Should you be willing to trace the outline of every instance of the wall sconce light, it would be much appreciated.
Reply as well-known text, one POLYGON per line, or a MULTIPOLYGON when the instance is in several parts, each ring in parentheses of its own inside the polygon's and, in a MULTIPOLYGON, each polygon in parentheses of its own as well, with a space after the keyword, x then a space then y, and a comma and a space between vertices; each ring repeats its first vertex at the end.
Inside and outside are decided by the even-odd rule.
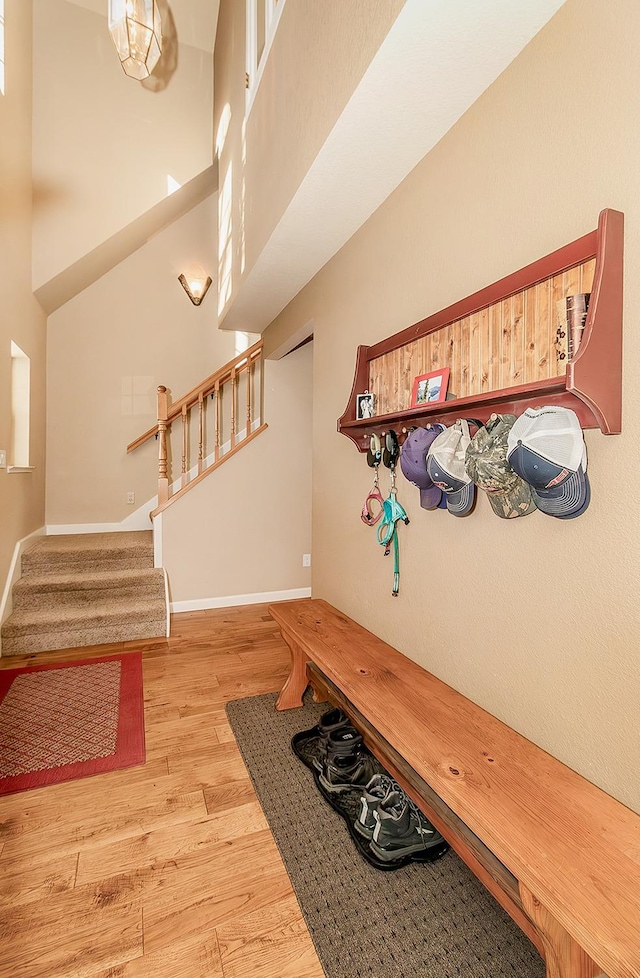
POLYGON ((156 0, 109 0, 108 13, 108 26, 125 74, 138 80, 143 80, 150 75, 160 58, 162 51, 162 33, 161 20, 156 0))
POLYGON ((211 277, 202 277, 200 278, 190 277, 188 281, 184 274, 180 274, 178 279, 193 304, 197 306, 201 304, 208 290, 212 283, 211 277))

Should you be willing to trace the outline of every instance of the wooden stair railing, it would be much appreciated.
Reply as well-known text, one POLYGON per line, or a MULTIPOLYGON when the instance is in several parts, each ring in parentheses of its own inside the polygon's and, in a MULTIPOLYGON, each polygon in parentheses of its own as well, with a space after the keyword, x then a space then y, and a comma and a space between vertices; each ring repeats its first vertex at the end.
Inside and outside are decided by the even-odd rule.
POLYGON ((264 379, 263 343, 262 339, 215 372, 169 407, 166 386, 157 387, 158 407, 158 422, 127 446, 127 453, 131 453, 155 435, 158 440, 158 506, 150 513, 153 518, 268 427, 263 419, 264 379), (171 424, 181 418, 181 472, 179 480, 172 484, 170 466, 171 424), (190 469, 189 462, 191 443, 190 435, 192 411, 197 411, 197 464, 190 469), (213 432, 214 440, 212 449, 208 454, 206 448, 207 420, 207 406, 210 397, 214 403, 213 432), (239 410, 239 390, 244 386, 245 428, 238 431, 239 410))

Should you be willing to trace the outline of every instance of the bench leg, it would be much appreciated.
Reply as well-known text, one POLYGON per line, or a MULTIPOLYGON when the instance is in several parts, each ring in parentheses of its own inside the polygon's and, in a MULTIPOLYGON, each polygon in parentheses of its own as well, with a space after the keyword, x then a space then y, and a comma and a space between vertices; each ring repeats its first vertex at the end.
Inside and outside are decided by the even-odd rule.
POLYGON ((282 632, 284 640, 289 647, 291 655, 291 668, 290 673, 281 691, 276 704, 276 710, 285 710, 303 706, 303 696, 308 685, 308 681, 306 669, 306 658, 300 646, 282 632))
POLYGON ((547 978, 594 978, 601 973, 601 969, 577 943, 539 900, 520 881, 519 888, 524 910, 536 927, 545 949, 546 971, 547 978))

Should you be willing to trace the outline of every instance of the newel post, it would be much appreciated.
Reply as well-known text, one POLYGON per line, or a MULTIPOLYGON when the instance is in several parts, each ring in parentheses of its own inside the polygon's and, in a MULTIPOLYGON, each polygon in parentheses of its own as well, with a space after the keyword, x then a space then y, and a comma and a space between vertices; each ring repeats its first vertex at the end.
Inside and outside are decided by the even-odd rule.
POLYGON ((158 476, 158 505, 168 502, 169 489, 168 480, 167 447, 168 408, 167 399, 167 390, 165 386, 160 386, 157 388, 158 410, 158 431, 159 453, 158 476))

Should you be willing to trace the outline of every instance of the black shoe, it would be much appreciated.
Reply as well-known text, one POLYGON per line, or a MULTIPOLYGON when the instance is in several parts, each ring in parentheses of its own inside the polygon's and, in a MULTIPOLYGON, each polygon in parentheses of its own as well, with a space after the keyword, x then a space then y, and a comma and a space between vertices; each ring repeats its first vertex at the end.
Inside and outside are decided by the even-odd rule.
POLYGON ((354 823, 354 829, 360 835, 368 840, 372 839, 377 823, 376 815, 379 806, 389 793, 400 790, 395 781, 388 774, 375 774, 367 784, 360 798, 360 810, 357 818, 354 823))
POLYGON ((321 765, 320 770, 324 767, 325 763, 331 762, 339 756, 358 755, 364 751, 363 739, 359 732, 351 725, 347 725, 330 732, 326 740, 325 756, 321 765))
POLYGON ((365 787, 377 771, 377 764, 371 755, 364 752, 347 756, 339 755, 333 760, 326 762, 322 772, 318 775, 320 783, 325 790, 331 794, 342 793, 358 787, 365 787))
POLYGON ((448 845, 434 827, 408 798, 401 792, 391 792, 379 804, 375 815, 377 823, 369 846, 378 859, 389 862, 409 857, 413 859, 423 856, 427 858, 436 858, 448 849, 448 845))
POLYGON ((351 725, 349 719, 340 708, 335 708, 324 713, 316 726, 294 735, 291 742, 292 748, 299 758, 309 767, 320 772, 327 752, 327 744, 329 735, 335 731, 351 725))

